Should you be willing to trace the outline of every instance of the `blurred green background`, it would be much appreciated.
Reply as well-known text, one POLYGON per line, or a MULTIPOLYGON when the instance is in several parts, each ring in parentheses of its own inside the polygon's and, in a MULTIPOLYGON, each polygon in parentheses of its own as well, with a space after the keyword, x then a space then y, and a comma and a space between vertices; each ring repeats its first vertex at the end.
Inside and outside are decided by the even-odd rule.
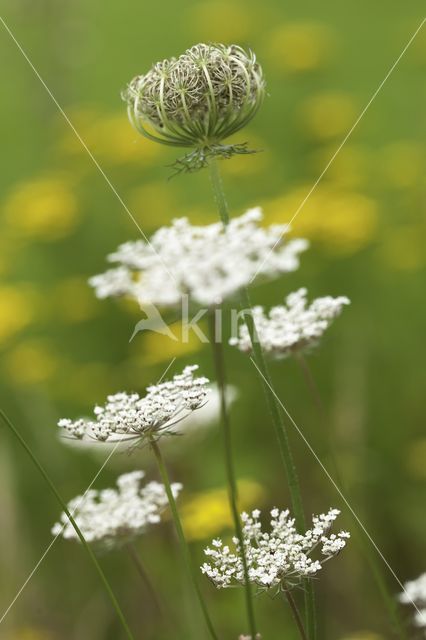
MULTIPOLYGON (((184 214, 199 223, 217 219, 206 171, 167 181, 176 152, 141 139, 128 124, 119 90, 158 59, 175 55, 199 41, 225 41, 252 47, 263 65, 268 84, 268 98, 254 122, 236 138, 264 151, 223 163, 224 180, 232 212, 237 216, 250 206, 262 205, 267 223, 289 220, 423 18, 424 2, 366 1, 227 0, 146 2, 99 0, 3 0, 1 14, 146 234, 184 214)), ((311 295, 348 295, 352 302, 308 360, 326 406, 327 424, 321 423, 296 362, 275 363, 272 370, 277 391, 319 456, 328 467, 398 576, 404 581, 425 571, 426 487, 425 378, 426 184, 425 112, 426 28, 420 33, 294 222, 294 234, 312 242, 298 272, 252 291, 255 302, 277 304, 293 289, 306 285, 311 295), (330 460, 330 442, 338 468, 330 460)), ((86 283, 89 276, 105 270, 105 256, 123 241, 138 238, 138 231, 3 26, 0 26, 2 70, 1 128, 0 345, 1 402, 68 499, 84 491, 107 455, 101 447, 89 452, 66 447, 57 437, 57 418, 85 414, 107 394, 119 390, 140 390, 158 379, 175 355, 174 373, 187 363, 198 362, 204 374, 213 377, 209 348, 195 340, 181 346, 165 337, 145 333, 128 342, 140 314, 135 304, 96 300, 86 283)), ((80 545, 58 540, 1 625, 0 636, 8 640, 112 640, 123 637, 109 603, 80 545)), ((322 640, 376 640, 396 637, 372 572, 365 543, 347 509, 296 432, 291 433, 308 513, 342 507, 341 525, 354 532, 348 550, 326 567, 317 584, 322 640)), ((58 515, 58 506, 28 459, 4 429, 0 434, 0 617, 12 600, 50 542, 50 528, 58 515)), ((232 409, 238 469, 247 508, 287 507, 289 497, 258 378, 246 357, 227 347, 229 378, 240 394, 232 409)), ((180 500, 197 565, 206 541, 229 530, 219 425, 215 423, 199 437, 183 438, 170 454, 171 475, 186 486, 180 500)), ((184 581, 169 522, 141 537, 137 548, 174 621, 173 640, 188 639, 184 611, 203 639, 204 629, 186 599, 184 581)), ((117 552, 101 558, 138 639, 172 638, 162 634, 129 557, 117 552)), ((247 629, 241 591, 218 591, 199 577, 222 638, 234 640, 247 629)), ((263 639, 297 638, 285 603, 261 595, 256 603, 263 639)), ((151 479, 157 477, 149 454, 115 455, 95 486, 111 486, 119 472, 143 467, 151 479)), ((377 560, 392 595, 401 590, 381 560, 377 560)))

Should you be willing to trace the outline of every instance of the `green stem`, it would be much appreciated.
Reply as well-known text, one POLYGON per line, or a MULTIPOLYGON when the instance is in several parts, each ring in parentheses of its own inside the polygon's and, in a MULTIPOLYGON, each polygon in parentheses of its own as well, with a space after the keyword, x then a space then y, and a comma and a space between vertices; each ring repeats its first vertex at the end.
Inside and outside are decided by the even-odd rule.
POLYGON ((138 553, 133 543, 129 542, 126 546, 126 548, 139 576, 147 591, 149 592, 151 599, 155 606, 160 617, 163 617, 163 610, 154 588, 141 561, 138 553))
POLYGON ((402 640, 408 640, 408 634, 403 622, 398 612, 398 606, 396 598, 393 595, 386 582, 378 565, 376 558, 371 551, 370 545, 367 545, 362 535, 358 536, 374 577, 377 587, 381 595, 390 619, 389 624, 389 629, 396 632, 401 639, 402 640))
POLYGON ((53 493, 74 529, 83 546, 87 552, 96 569, 124 630, 126 635, 129 640, 135 640, 118 602, 106 577, 94 553, 89 545, 86 541, 81 531, 73 517, 69 511, 66 504, 58 492, 51 479, 26 442, 4 412, 0 408, 0 416, 5 424, 14 435, 27 453, 53 493))
POLYGON ((284 592, 288 602, 295 621, 300 634, 302 640, 308 640, 300 614, 295 601, 290 591, 286 590, 284 592))
MULTIPOLYGON (((288 483, 292 505, 297 524, 300 528, 305 528, 305 519, 299 482, 289 442, 287 430, 281 408, 273 391, 272 382, 267 366, 262 347, 257 337, 255 325, 251 311, 252 307, 247 287, 241 290, 241 300, 242 306, 245 311, 244 318, 252 344, 254 362, 259 371, 263 387, 283 461, 288 483)), ((226 226, 230 219, 228 206, 225 197, 217 160, 213 158, 210 163, 210 175, 215 199, 221 219, 226 226)), ((310 640, 316 640, 316 625, 315 606, 313 585, 311 581, 305 580, 305 600, 307 633, 310 640)))
POLYGON ((310 393, 319 415, 322 422, 325 424, 326 420, 326 413, 324 405, 317 385, 308 363, 304 355, 300 352, 296 352, 294 356, 299 365, 307 387, 310 393))
POLYGON ((219 167, 217 158, 213 157, 209 160, 210 176, 214 197, 220 217, 225 226, 230 222, 229 210, 225 196, 219 167))
MULTIPOLYGON (((398 614, 398 609, 396 601, 387 584, 378 566, 375 556, 371 551, 370 545, 366 544, 363 536, 359 536, 358 538, 373 575, 377 587, 388 613, 391 623, 390 627, 392 631, 396 631, 402 640, 407 640, 407 632, 398 614)), ((297 353, 296 359, 300 366, 308 389, 317 408, 321 421, 323 422, 322 427, 325 428, 326 422, 326 413, 320 392, 310 367, 305 357, 301 353, 297 353)), ((335 471, 336 478, 341 488, 344 488, 344 483, 339 468, 333 442, 330 437, 328 445, 330 459, 335 471)), ((345 495, 349 491, 345 488, 345 495)), ((355 525, 359 525, 354 518, 355 525)))
MULTIPOLYGON (((253 359, 259 372, 278 443, 286 474, 292 506, 297 524, 302 529, 306 529, 306 523, 299 480, 290 445, 287 429, 280 405, 273 390, 272 381, 261 344, 258 338, 253 317, 251 313, 252 306, 247 288, 243 288, 241 294, 242 305, 244 312, 244 318, 250 337, 252 345, 253 359)), ((316 636, 316 618, 314 588, 311 580, 307 579, 304 582, 304 590, 306 617, 306 626, 308 638, 315 640, 316 636)))
POLYGON ((226 394, 226 381, 224 355, 222 342, 216 342, 215 325, 215 314, 210 312, 209 317, 210 339, 213 352, 213 357, 216 373, 220 399, 221 420, 223 433, 225 457, 229 502, 241 553, 245 583, 244 588, 248 621, 250 633, 252 638, 256 638, 257 633, 254 610, 252 588, 250 582, 242 528, 238 506, 238 490, 234 465, 232 446, 231 427, 227 405, 226 394))
POLYGON ((159 447, 155 439, 151 437, 150 442, 165 489, 172 515, 182 554, 186 568, 191 579, 198 602, 205 620, 206 625, 213 640, 219 640, 215 631, 212 623, 198 583, 197 576, 193 567, 189 549, 184 533, 174 496, 172 490, 168 473, 159 447))

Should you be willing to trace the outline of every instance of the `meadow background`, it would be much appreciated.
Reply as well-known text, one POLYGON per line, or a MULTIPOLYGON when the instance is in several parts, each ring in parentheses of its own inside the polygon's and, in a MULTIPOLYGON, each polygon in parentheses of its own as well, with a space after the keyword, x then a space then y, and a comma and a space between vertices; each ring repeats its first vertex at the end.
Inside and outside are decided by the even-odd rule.
MULTIPOLYGON (((171 56, 200 41, 234 42, 255 49, 268 81, 268 99, 252 124, 235 138, 263 152, 223 163, 224 181, 233 215, 260 204, 267 223, 288 221, 424 16, 423 2, 365 1, 227 0, 142 2, 102 0, 2 0, 2 15, 146 234, 180 215, 205 224, 217 219, 206 171, 167 181, 176 152, 142 139, 129 126, 119 90, 158 59, 171 56)), ((321 422, 295 361, 275 363, 272 370, 277 392, 350 501, 402 581, 425 571, 426 492, 425 363, 426 188, 425 107, 426 33, 423 29, 293 224, 294 235, 307 237, 311 243, 298 272, 252 290, 255 302, 277 305, 289 291, 306 285, 311 295, 348 295, 352 302, 308 359, 326 407, 326 424, 321 422), (338 470, 329 456, 331 442, 338 470)), ((57 438, 57 418, 85 414, 111 391, 140 390, 158 379, 175 355, 174 371, 198 361, 204 374, 213 376, 209 347, 194 338, 186 346, 149 332, 128 340, 141 312, 132 303, 96 300, 87 283, 88 277, 105 269, 105 255, 123 241, 139 237, 136 228, 2 25, 0 29, 1 80, 0 121, 2 156, 0 179, 0 349, 1 407, 9 413, 68 499, 84 491, 107 454, 100 446, 90 451, 67 447, 57 438)), ((58 540, 0 627, 0 636, 8 640, 117 640, 122 634, 91 565, 79 545, 58 540)), ((343 510, 340 524, 354 533, 343 555, 326 567, 318 583, 323 640, 382 640, 395 637, 365 549, 367 544, 324 473, 294 430, 291 434, 308 512, 322 512, 335 505, 343 510)), ((50 528, 58 515, 58 506, 24 453, 2 428, 0 446, 0 617, 51 540, 50 528)), ((245 507, 287 507, 289 498, 259 380, 246 357, 228 348, 229 378, 240 394, 231 409, 241 491, 245 507)), ((186 485, 179 502, 198 565, 206 539, 229 531, 220 430, 216 423, 168 449, 173 479, 186 485)), ((141 538, 137 546, 154 583, 158 586, 173 621, 181 612, 186 589, 169 522, 141 538)), ((117 552, 101 558, 138 639, 162 640, 147 597, 127 556, 117 552)), ((224 639, 234 640, 246 629, 242 592, 216 590, 201 576, 202 587, 224 639)), ((286 605, 261 596, 256 605, 264 638, 297 638, 286 605)), ((96 486, 109 487, 120 472, 144 467, 150 479, 157 475, 148 453, 114 455, 96 486)), ((379 559, 390 592, 397 594, 401 589, 379 559)), ((173 640, 187 640, 185 626, 174 625, 173 640)))

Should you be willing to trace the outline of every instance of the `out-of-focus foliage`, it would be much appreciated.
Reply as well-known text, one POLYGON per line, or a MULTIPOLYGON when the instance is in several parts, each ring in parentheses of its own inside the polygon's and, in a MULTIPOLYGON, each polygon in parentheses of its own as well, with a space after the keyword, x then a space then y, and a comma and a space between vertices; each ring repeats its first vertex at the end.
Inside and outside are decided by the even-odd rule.
MULTIPOLYGON (((119 92, 134 75, 200 41, 232 41, 253 49, 264 66, 269 95, 255 120, 235 138, 260 152, 222 163, 225 186, 232 214, 260 204, 268 224, 292 221, 293 236, 306 236, 312 244, 297 273, 251 291, 255 303, 276 304, 290 291, 306 285, 312 295, 348 295, 352 303, 308 360, 325 405, 326 419, 321 421, 295 361, 278 362, 271 367, 278 394, 336 480, 402 581, 426 570, 424 563, 426 463, 424 392, 426 302, 423 295, 426 270, 426 183, 425 114, 426 28, 419 34, 341 150, 339 146, 425 14, 423 3, 338 2, 170 0, 161 3, 4 0, 2 15, 87 146, 78 139, 4 28, 0 25, 0 50, 3 62, 0 119, 3 157, 0 175, 0 357, 1 402, 68 499, 84 491, 109 453, 99 446, 94 454, 61 443, 55 425, 58 417, 85 415, 111 391, 141 389, 160 378, 174 357, 171 372, 197 361, 205 375, 213 376, 210 349, 194 335, 185 346, 162 335, 142 331, 129 341, 142 312, 129 302, 97 301, 86 283, 88 277, 105 269, 105 257, 121 242, 151 233, 174 217, 187 216, 199 224, 217 219, 207 172, 167 180, 176 154, 137 135, 128 123, 119 92), (327 166, 319 185, 309 193, 327 166)), ((0 636, 8 640, 117 640, 120 632, 105 596, 79 545, 56 542, 1 625, 0 636)), ((321 640, 378 640, 395 637, 354 521, 295 430, 290 432, 309 515, 337 505, 354 536, 344 556, 325 569, 317 584, 321 640)), ((60 511, 36 472, 5 431, 0 429, 0 618, 51 541, 50 528, 60 511)), ((239 391, 231 415, 243 507, 285 508, 290 500, 257 374, 243 354, 227 348, 228 379, 239 391)), ((170 455, 171 476, 185 485, 179 502, 197 566, 202 562, 202 545, 213 536, 230 534, 220 430, 214 423, 199 440, 180 438, 181 455, 170 455)), ((137 549, 174 623, 174 640, 187 640, 187 596, 170 522, 142 539, 137 549)), ((127 557, 116 552, 101 559, 138 638, 170 638, 163 634, 127 557)), ((237 591, 217 593, 207 581, 201 583, 223 637, 231 640, 246 630, 243 595, 237 591)), ((297 638, 285 604, 259 596, 255 604, 264 638, 297 638)), ((157 476, 148 450, 112 456, 98 484, 106 487, 120 473, 144 466, 149 479, 157 476)), ((383 575, 392 594, 401 590, 383 564, 383 575)), ((167 318, 179 334, 179 316, 167 318)))

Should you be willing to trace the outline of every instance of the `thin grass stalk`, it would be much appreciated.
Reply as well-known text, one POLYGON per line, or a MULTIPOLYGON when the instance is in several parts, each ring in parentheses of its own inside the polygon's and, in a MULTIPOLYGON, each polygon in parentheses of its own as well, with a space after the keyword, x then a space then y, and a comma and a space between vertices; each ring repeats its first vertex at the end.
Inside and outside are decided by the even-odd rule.
MULTIPOLYGON (((377 587, 389 616, 391 623, 391 627, 392 631, 396 631, 401 640, 408 640, 407 631, 398 614, 398 609, 395 598, 388 586, 379 567, 375 556, 371 551, 370 545, 366 544, 362 535, 358 539, 371 570, 377 587)), ((305 357, 301 353, 297 354, 296 359, 301 369, 306 385, 317 408, 317 409, 324 428, 326 423, 326 413, 322 397, 310 367, 305 357)), ((340 487, 344 489, 344 483, 339 468, 333 442, 330 437, 328 441, 330 459, 335 471, 337 481, 339 482, 340 487)), ((354 522, 358 526, 355 517, 354 522)))
POLYGON ((188 544, 186 540, 176 503, 172 490, 168 473, 161 451, 156 440, 151 437, 150 444, 154 454, 162 481, 164 485, 181 550, 185 565, 190 578, 207 627, 210 635, 213 640, 219 640, 214 628, 205 602, 198 583, 197 576, 194 570, 188 544))
POLYGON ((326 419, 326 413, 323 401, 310 367, 304 355, 300 352, 296 352, 294 356, 300 368, 306 384, 321 420, 325 423, 326 419))
POLYGON ((238 490, 235 469, 233 452, 231 426, 227 404, 226 391, 226 382, 225 365, 223 349, 223 345, 221 341, 216 341, 215 321, 215 317, 214 313, 209 313, 209 319, 210 341, 212 346, 213 356, 220 399, 220 404, 221 420, 223 435, 228 494, 231 511, 234 523, 235 531, 239 542, 245 582, 244 587, 247 615, 250 633, 252 638, 256 638, 257 634, 253 598, 252 587, 250 583, 247 560, 244 543, 243 531, 240 518, 240 511, 238 507, 238 490))
MULTIPOLYGON (((298 526, 305 529, 305 518, 299 482, 289 442, 286 425, 279 404, 272 390, 272 382, 261 345, 258 340, 254 321, 251 312, 252 307, 248 291, 245 286, 241 291, 241 300, 242 308, 246 311, 244 318, 251 340, 254 360, 261 374, 262 384, 266 398, 285 468, 292 506, 298 526)), ((210 174, 214 197, 220 217, 225 226, 230 222, 229 210, 225 196, 217 159, 212 158, 209 164, 210 174)), ((312 581, 308 579, 304 581, 305 587, 305 602, 307 635, 310 640, 316 640, 316 620, 314 591, 312 581)))
POLYGON ((86 541, 81 531, 63 499, 57 490, 50 477, 29 446, 19 432, 5 413, 0 408, 0 417, 19 442, 29 456, 51 490, 74 529, 81 543, 85 549, 94 565, 115 610, 118 618, 128 639, 135 640, 135 639, 128 625, 122 610, 106 577, 93 551, 90 546, 86 541))
POLYGON ((148 592, 158 614, 162 617, 164 612, 163 613, 163 608, 160 602, 153 585, 143 565, 139 555, 133 543, 131 542, 126 544, 126 549, 145 588, 148 592))

